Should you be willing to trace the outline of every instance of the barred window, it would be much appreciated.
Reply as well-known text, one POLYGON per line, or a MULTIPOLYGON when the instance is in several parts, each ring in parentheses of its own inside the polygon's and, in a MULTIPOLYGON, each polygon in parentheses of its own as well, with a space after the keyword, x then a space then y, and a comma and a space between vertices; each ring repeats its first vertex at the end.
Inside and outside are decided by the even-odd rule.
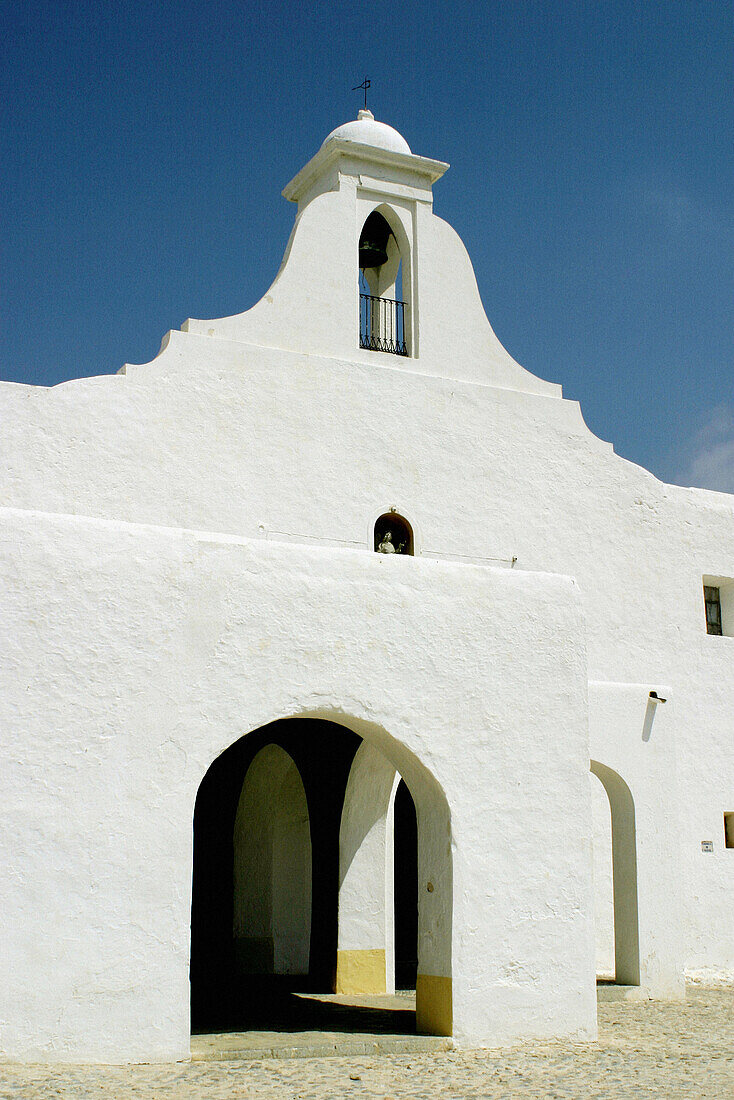
POLYGON ((721 611, 720 588, 713 586, 704 585, 704 596, 705 604, 707 633, 713 635, 722 635, 722 624, 721 611))

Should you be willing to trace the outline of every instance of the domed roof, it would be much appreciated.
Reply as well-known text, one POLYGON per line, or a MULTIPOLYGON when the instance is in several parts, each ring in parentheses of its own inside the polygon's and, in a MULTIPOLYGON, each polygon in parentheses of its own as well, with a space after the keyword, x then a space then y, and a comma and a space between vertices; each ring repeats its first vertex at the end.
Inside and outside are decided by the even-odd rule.
POLYGON ((343 124, 335 129, 327 136, 322 145, 333 139, 340 139, 350 141, 394 152, 411 154, 411 149, 403 137, 392 127, 386 124, 375 120, 371 110, 360 110, 357 119, 343 124))

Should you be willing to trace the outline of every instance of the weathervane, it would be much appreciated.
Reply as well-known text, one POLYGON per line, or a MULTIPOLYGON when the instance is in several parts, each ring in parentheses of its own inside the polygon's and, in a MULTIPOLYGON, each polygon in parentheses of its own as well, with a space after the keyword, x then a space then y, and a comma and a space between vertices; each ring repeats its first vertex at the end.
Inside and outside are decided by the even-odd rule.
POLYGON ((367 110, 367 90, 371 87, 371 82, 366 76, 364 80, 361 84, 354 87, 352 90, 364 90, 364 109, 367 110))

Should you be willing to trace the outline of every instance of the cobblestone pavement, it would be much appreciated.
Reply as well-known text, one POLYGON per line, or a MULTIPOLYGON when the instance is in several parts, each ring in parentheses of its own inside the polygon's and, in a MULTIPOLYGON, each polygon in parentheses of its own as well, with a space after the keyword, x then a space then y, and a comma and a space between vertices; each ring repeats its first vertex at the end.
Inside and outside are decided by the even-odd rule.
POLYGON ((599 1006, 599 1043, 533 1043, 508 1050, 357 1057, 304 1058, 118 1067, 32 1066, 0 1066, 0 1098, 39 1100, 49 1098, 144 1100, 225 1100, 232 1098, 276 1098, 280 1100, 318 1100, 333 1098, 416 1100, 440 1098, 602 1098, 612 1100, 645 1097, 734 1100, 734 990, 692 987, 685 1004, 601 1000, 599 1006))

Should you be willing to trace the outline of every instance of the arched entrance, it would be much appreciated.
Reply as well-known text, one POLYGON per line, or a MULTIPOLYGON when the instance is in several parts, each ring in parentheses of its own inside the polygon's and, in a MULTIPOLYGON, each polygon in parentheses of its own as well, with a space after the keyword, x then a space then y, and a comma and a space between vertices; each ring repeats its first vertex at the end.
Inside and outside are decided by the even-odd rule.
MULTIPOLYGON (((416 887, 419 873, 430 885, 414 923, 412 956, 418 958, 418 1028, 429 1033, 451 1034, 451 878, 449 817, 442 791, 418 761, 385 734, 354 722, 355 729, 323 718, 307 717, 277 721, 242 737, 213 762, 199 788, 194 815, 194 859, 191 932, 191 1006, 193 1031, 261 1030, 273 1025, 273 1013, 282 1013, 276 1024, 280 1030, 304 1030, 291 1009, 297 996, 337 991, 337 954, 339 943, 340 888, 343 884, 343 811, 348 781, 357 792, 363 808, 391 799, 396 787, 396 764, 401 766, 417 794, 412 819, 426 823, 412 834, 413 862, 416 887), (383 791, 375 786, 374 762, 381 770, 383 791), (285 993, 290 997, 287 1019, 282 1018, 285 993), (358 757, 368 762, 362 770, 352 766, 358 757)), ((370 884, 363 878, 357 858, 351 878, 356 897, 362 891, 364 917, 369 921, 370 884)), ((413 801, 406 789, 398 804, 401 819, 413 801)), ((381 884, 387 884, 384 861, 381 884)), ((382 966, 384 992, 385 955, 382 966)))
POLYGON ((611 820, 611 845, 614 935, 614 981, 621 985, 640 985, 640 960, 637 873, 636 830, 634 801, 629 787, 617 772, 596 761, 591 761, 591 771, 600 781, 608 797, 611 820))

